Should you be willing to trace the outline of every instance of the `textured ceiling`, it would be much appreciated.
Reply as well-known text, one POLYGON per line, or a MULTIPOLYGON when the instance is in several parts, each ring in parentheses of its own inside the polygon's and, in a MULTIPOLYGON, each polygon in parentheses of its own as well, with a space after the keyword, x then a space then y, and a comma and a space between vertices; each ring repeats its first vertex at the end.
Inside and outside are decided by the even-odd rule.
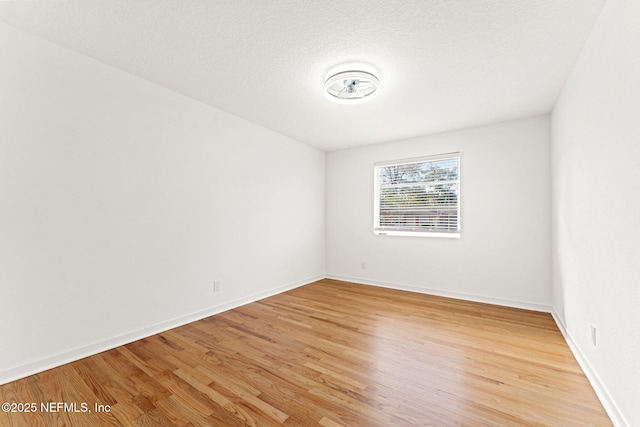
POLYGON ((386 0, 346 1, 276 0, 262 1, 234 0, 72 1, 0 2, 1 21, 258 124, 327 151, 546 113, 550 111, 606 0, 434 0, 400 1, 386 0), (323 83, 332 73, 353 67, 376 73, 381 81, 379 96, 369 103, 348 106, 331 103, 323 94, 323 83))

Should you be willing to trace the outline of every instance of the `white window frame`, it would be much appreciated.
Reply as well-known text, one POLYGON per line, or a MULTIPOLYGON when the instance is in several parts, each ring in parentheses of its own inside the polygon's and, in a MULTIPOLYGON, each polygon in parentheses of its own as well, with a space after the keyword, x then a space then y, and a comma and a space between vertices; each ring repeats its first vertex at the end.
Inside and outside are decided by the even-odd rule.
MULTIPOLYGON (((461 165, 462 152, 452 152, 443 154, 388 161, 378 162, 374 163, 374 216, 373 233, 377 235, 433 237, 460 238, 461 234, 461 165), (457 183, 457 218, 456 220, 457 230, 447 231, 442 230, 432 231, 418 227, 389 227, 380 225, 380 203, 381 185, 379 177, 379 171, 382 167, 434 162, 449 159, 457 159, 457 180, 446 180, 447 183, 457 183)), ((439 181, 423 181, 426 183, 434 183, 439 181)))

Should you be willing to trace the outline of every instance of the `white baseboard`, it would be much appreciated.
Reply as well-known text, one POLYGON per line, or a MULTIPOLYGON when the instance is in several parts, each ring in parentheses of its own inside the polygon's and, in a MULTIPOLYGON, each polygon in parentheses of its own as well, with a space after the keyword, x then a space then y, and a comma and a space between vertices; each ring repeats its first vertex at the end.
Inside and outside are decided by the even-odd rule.
POLYGON ((355 277, 336 275, 327 275, 327 278, 332 279, 346 281, 365 285, 376 286, 425 294, 463 300, 485 303, 515 308, 518 308, 549 313, 551 312, 551 306, 540 304, 489 297, 471 294, 454 292, 428 288, 418 287, 408 285, 364 279, 355 277))
POLYGON ((605 385, 600 379, 597 373, 580 349, 557 313, 552 307, 551 313, 557 325, 575 358, 591 384, 595 392, 615 427, 630 427, 630 425, 622 413, 619 409, 605 385))
POLYGON ((0 385, 10 382, 99 353, 105 351, 190 323, 240 306, 284 292, 324 278, 323 275, 294 282, 245 297, 211 307, 201 311, 182 316, 112 338, 87 345, 5 370, 0 371, 0 385))

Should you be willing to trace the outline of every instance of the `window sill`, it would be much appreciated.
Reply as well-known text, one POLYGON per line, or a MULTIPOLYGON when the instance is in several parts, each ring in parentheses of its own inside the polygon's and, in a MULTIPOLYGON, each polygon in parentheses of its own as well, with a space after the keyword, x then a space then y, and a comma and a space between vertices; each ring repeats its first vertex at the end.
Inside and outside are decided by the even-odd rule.
POLYGON ((422 237, 450 238, 460 238, 460 232, 454 233, 430 232, 409 231, 387 230, 373 230, 373 233, 380 236, 399 236, 422 237))

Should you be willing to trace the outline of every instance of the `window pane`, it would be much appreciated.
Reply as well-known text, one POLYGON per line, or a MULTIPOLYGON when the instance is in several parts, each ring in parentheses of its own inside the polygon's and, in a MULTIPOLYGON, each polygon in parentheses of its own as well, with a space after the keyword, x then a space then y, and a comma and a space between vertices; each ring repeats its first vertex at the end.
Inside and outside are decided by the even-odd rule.
POLYGON ((387 164, 375 167, 376 174, 375 193, 376 207, 374 228, 378 229, 415 231, 450 232, 459 231, 459 157, 420 161, 400 161, 396 164, 387 164))

